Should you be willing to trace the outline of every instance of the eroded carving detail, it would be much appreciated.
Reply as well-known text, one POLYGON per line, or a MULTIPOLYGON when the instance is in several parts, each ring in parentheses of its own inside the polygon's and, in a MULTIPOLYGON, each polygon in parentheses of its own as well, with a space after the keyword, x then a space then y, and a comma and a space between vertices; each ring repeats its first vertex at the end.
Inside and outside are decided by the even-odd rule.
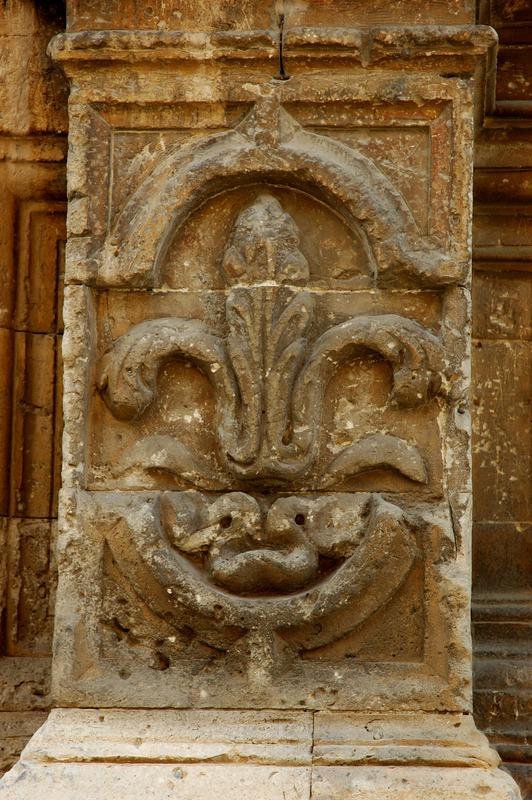
POLYGON ((271 93, 258 98, 248 115, 236 129, 212 135, 198 147, 196 143, 169 152, 125 205, 102 251, 99 278, 104 284, 113 285, 125 279, 130 286, 156 286, 168 232, 182 224, 193 207, 209 197, 222 178, 229 184, 237 183, 242 175, 254 173, 263 182, 311 185, 322 196, 334 197, 335 203, 360 221, 373 241, 380 280, 390 285, 411 285, 440 286, 457 282, 464 277, 466 267, 462 250, 449 252, 422 236, 402 195, 372 160, 356 150, 330 138, 303 129, 282 106, 278 92, 274 86, 271 93), (151 208, 155 206, 160 210, 155 219, 151 208))
POLYGON ((182 552, 195 554, 206 553, 208 572, 215 583, 237 592, 278 591, 292 591, 312 583, 333 565, 320 566, 320 557, 338 563, 350 556, 361 540, 368 510, 368 495, 345 495, 331 499, 329 495, 308 498, 296 496, 279 498, 264 512, 258 500, 244 493, 235 492, 225 494, 213 501, 198 493, 183 496, 163 495, 161 510, 163 527, 171 543, 182 552))
MULTIPOLYGON (((164 361, 174 357, 186 357, 208 376, 215 392, 217 413, 218 457, 224 478, 216 477, 203 456, 189 453, 181 443, 157 436, 136 445, 135 456, 144 466, 178 472, 200 488, 217 489, 234 485, 235 478, 252 484, 275 485, 292 481, 302 486, 318 455, 324 392, 335 371, 343 364, 373 351, 391 363, 394 381, 391 401, 401 406, 418 406, 440 390, 443 364, 439 340, 415 321, 393 314, 352 317, 316 336, 315 301, 312 291, 296 286, 308 279, 308 265, 299 248, 298 227, 273 196, 265 192, 238 214, 222 264, 229 287, 225 306, 226 336, 216 335, 201 321, 172 318, 149 320, 131 328, 103 358, 98 384, 111 411, 121 419, 136 419, 155 398, 157 374, 164 361)), ((336 454, 313 486, 331 487, 352 474, 378 467, 392 467, 416 482, 427 482, 426 468, 419 450, 399 437, 380 432, 365 437, 336 454)))
POLYGON ((175 619, 201 631, 204 641, 220 648, 224 630, 234 643, 235 631, 240 631, 237 641, 238 661, 247 660, 250 651, 242 642, 242 637, 252 640, 251 649, 261 646, 275 647, 273 640, 292 630, 304 649, 316 648, 345 635, 385 605, 401 586, 419 555, 425 523, 375 494, 333 494, 325 496, 295 496, 279 498, 268 506, 245 493, 230 493, 214 498, 192 491, 152 497, 117 499, 116 495, 99 495, 86 510, 87 523, 100 527, 105 523, 106 537, 119 570, 125 575, 141 598, 157 613, 166 615, 169 608, 188 609, 188 614, 177 613, 175 619), (341 607, 351 610, 332 626, 318 624, 341 607), (153 580, 167 592, 149 592, 153 580), (217 625, 205 626, 205 619, 216 619, 217 625))
POLYGON ((250 284, 268 281, 292 284, 302 284, 309 280, 308 262, 299 249, 299 232, 293 220, 282 208, 279 202, 270 194, 263 192, 252 205, 242 210, 235 223, 230 242, 223 259, 223 270, 229 284, 250 284))
POLYGON ((308 649, 318 648, 348 633, 374 613, 395 594, 411 570, 417 555, 419 524, 375 494, 308 494, 308 490, 335 489, 354 474, 377 468, 393 468, 417 483, 427 483, 427 467, 417 447, 390 433, 375 431, 327 456, 325 466, 313 471, 320 452, 322 415, 327 386, 340 366, 374 353, 391 364, 393 380, 389 403, 404 407, 418 406, 440 391, 443 364, 440 341, 419 324, 397 314, 358 315, 325 328, 316 293, 307 288, 310 269, 301 248, 298 227, 274 196, 264 191, 237 214, 220 266, 226 282, 225 327, 220 331, 199 320, 168 317, 138 323, 116 341, 100 362, 99 387, 112 414, 123 420, 137 420, 156 399, 158 373, 168 359, 187 359, 208 377, 216 402, 217 464, 210 453, 193 452, 173 436, 158 433, 139 440, 127 455, 129 465, 172 472, 198 489, 226 492, 215 496, 197 491, 164 494, 132 515, 126 506, 108 541, 116 562, 146 604, 159 614, 157 595, 146 591, 145 568, 179 605, 202 631, 202 640, 217 647, 204 620, 214 617, 236 637, 239 663, 252 652, 270 653, 272 669, 277 661, 275 640, 287 629, 308 649), (331 627, 314 623, 334 613, 340 603, 351 608, 345 620, 331 627), (286 490, 300 494, 271 495, 286 490))

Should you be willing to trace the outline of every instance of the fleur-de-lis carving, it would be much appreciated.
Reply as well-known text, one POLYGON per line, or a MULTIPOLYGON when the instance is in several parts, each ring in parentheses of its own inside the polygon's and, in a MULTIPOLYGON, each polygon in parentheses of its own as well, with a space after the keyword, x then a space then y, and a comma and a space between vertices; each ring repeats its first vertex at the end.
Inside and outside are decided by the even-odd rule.
MULTIPOLYGON (((139 446, 144 456, 162 444, 174 469, 190 476, 182 467, 184 460, 194 464, 191 482, 202 488, 221 488, 235 480, 280 484, 304 479, 318 457, 323 402, 328 382, 341 364, 369 351, 375 351, 391 363, 394 380, 392 398, 397 405, 414 406, 439 391, 442 357, 439 340, 416 322, 396 314, 354 316, 314 337, 314 294, 305 287, 310 274, 307 260, 301 251, 298 227, 274 196, 263 192, 237 216, 221 265, 228 288, 225 306, 226 334, 217 336, 201 321, 176 318, 152 319, 136 325, 117 341, 102 360, 98 384, 113 415, 126 420, 139 417, 155 397, 158 371, 166 360, 179 356, 189 359, 209 378, 215 392, 219 457, 226 479, 215 479, 199 456, 182 457, 182 445, 167 437, 153 437, 139 446)), ((417 448, 390 434, 375 433, 347 447, 334 458, 321 476, 322 485, 329 487, 355 473, 377 467, 393 467, 414 481, 427 481, 425 464, 417 448)))

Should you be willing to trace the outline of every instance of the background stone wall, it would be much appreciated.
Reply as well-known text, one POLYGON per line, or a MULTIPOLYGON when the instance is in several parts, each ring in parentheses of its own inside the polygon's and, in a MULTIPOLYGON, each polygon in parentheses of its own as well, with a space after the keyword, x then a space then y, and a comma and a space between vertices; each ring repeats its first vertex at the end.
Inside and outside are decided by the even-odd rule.
MULTIPOLYGON (((48 693, 54 593, 53 546, 60 461, 61 331, 61 283, 66 205, 65 175, 67 86, 46 55, 46 45, 53 34, 66 26, 62 4, 29 0, 0 0, 0 247, 2 270, 0 285, 0 656, 0 770, 9 767, 30 735, 43 721, 50 703, 48 693)), ((532 302, 532 3, 526 0, 483 0, 477 10, 478 21, 496 27, 501 43, 496 74, 489 89, 491 106, 483 128, 476 133, 473 310, 474 508, 474 568, 475 700, 478 723, 485 729, 524 790, 531 779, 530 749, 525 736, 531 726, 530 689, 531 596, 530 429, 530 310, 532 302)), ((437 22, 447 2, 422 3, 413 22, 437 22)), ((342 3, 343 24, 357 24, 360 2, 342 3)), ((375 14, 386 13, 386 23, 401 13, 400 4, 388 3, 381 13, 376 3, 375 14)), ((71 26, 83 27, 82 3, 72 3, 71 26)), ((335 16, 340 13, 333 3, 320 3, 320 13, 335 16)), ((463 3, 460 12, 466 16, 473 11, 463 3)), ((141 20, 145 28, 154 21, 141 20)))
POLYGON ((61 411, 61 279, 65 233, 66 198, 65 171, 67 116, 67 86, 46 55, 47 40, 65 25, 60 6, 21 0, 0 2, 0 489, 0 744, 0 770, 10 766, 29 737, 44 720, 49 706, 49 684, 55 575, 53 549, 60 463, 61 411))
POLYGON ((473 486, 474 508, 473 549, 473 613, 475 644, 475 710, 478 724, 487 732, 521 786, 524 796, 531 797, 532 787, 531 749, 526 737, 532 728, 531 671, 530 665, 532 608, 531 593, 532 560, 531 467, 532 439, 530 420, 531 377, 532 231, 532 3, 507 0, 488 0, 479 6, 479 21, 496 27, 500 43, 496 74, 493 112, 478 135, 475 161, 473 299, 473 486))

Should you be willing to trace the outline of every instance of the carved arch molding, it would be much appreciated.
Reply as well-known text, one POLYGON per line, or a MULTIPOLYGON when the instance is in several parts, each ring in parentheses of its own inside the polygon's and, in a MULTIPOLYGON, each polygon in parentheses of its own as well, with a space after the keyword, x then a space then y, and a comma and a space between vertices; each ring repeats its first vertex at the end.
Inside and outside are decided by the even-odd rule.
POLYGON ((87 483, 92 499, 83 515, 89 528, 103 529, 112 564, 148 609, 177 630, 193 628, 206 646, 247 664, 254 652, 271 653, 282 642, 289 663, 341 639, 384 610, 415 570, 423 574, 434 506, 443 500, 439 418, 446 406, 449 382, 436 307, 444 285, 461 279, 461 260, 418 226, 404 197, 370 158, 327 137, 306 131, 270 98, 263 98, 235 130, 217 134, 169 152, 130 196, 99 253, 98 293, 107 315, 98 325, 97 395, 91 405, 91 435, 87 483), (113 327, 114 307, 128 320, 113 327), (395 287, 409 287, 408 303, 395 287))

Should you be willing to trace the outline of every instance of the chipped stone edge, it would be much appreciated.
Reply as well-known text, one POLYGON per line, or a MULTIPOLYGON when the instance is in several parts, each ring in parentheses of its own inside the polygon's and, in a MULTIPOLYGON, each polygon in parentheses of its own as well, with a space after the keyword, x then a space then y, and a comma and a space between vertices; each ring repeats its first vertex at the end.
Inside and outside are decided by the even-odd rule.
MULTIPOLYGON (((148 31, 133 32, 100 30, 58 34, 49 42, 48 53, 53 59, 61 62, 74 61, 150 61, 191 59, 201 61, 260 56, 268 58, 277 57, 278 31, 256 30, 243 32, 233 31, 216 32, 148 31)), ((342 54, 368 64, 386 57, 417 59, 421 56, 440 56, 446 54, 482 54, 497 45, 498 38, 494 28, 482 25, 413 25, 409 26, 384 26, 365 29, 353 27, 347 28, 295 27, 286 31, 284 39, 285 55, 295 55, 295 47, 307 53, 320 48, 327 48, 327 56, 342 54)))
POLYGON ((319 765, 323 766, 372 765, 448 766, 496 768, 500 762, 497 752, 491 749, 485 736, 477 730, 470 715, 458 713, 448 714, 416 712, 371 714, 319 711, 234 710, 186 709, 74 709, 58 708, 53 710, 23 751, 22 760, 46 763, 85 763, 104 762, 149 764, 177 762, 182 763, 248 763, 287 766, 319 765), (432 739, 420 740, 428 729, 432 739))

